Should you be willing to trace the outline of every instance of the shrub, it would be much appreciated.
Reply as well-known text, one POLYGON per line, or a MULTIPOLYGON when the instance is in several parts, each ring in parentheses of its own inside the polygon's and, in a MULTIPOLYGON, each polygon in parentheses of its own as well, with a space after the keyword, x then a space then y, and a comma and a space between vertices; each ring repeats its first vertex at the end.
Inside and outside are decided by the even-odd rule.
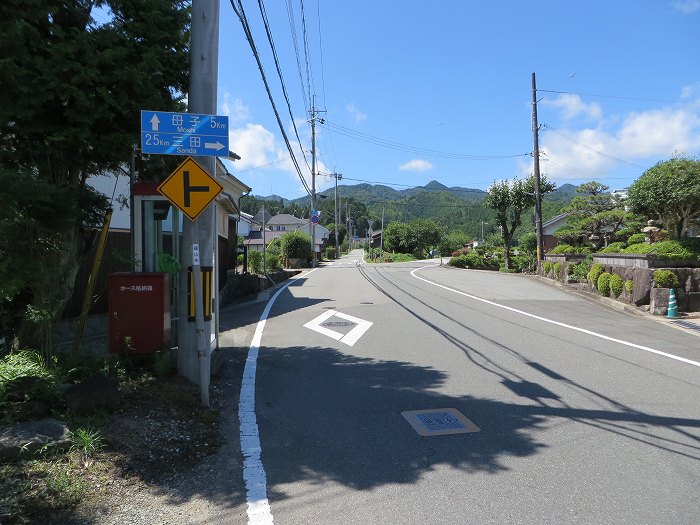
MULTIPOLYGON (((530 271, 534 260, 534 258, 527 255, 513 255, 510 260, 511 264, 511 269, 508 271, 519 272, 525 272, 530 271)), ((501 271, 506 271, 502 266, 501 271)))
POLYGON ((610 278, 609 284, 611 295, 616 298, 620 296, 623 290, 623 281, 621 276, 617 274, 613 274, 610 278))
POLYGON ((562 268, 563 266, 562 262, 556 262, 553 267, 555 276, 555 279, 558 279, 560 277, 562 268))
POLYGON ((600 253, 618 253, 623 249, 625 248, 626 244, 627 243, 621 242, 614 242, 609 245, 605 248, 601 250, 600 249, 600 253))
POLYGON ((277 270, 281 268, 281 261, 280 256, 274 253, 266 253, 266 265, 264 265, 268 271, 273 270, 277 270))
MULTIPOLYGON (((325 258, 329 260, 334 259, 335 257, 335 247, 331 246, 329 246, 325 248, 325 258)), ((371 253, 370 256, 371 258, 371 253)))
POLYGON ((482 257, 476 253, 470 252, 470 253, 451 258, 448 264, 452 266, 460 268, 479 269, 498 270, 499 268, 498 263, 482 257))
POLYGON ((588 274, 588 279, 594 287, 597 287, 598 278, 604 271, 604 265, 597 263, 592 266, 588 274))
POLYGON ((577 253, 576 248, 571 245, 567 244, 560 244, 555 247, 549 252, 547 253, 554 254, 566 254, 577 253))
POLYGON ((282 255, 288 258, 309 258, 311 253, 311 239, 309 235, 300 231, 293 231, 286 233, 280 237, 282 255))
POLYGON ((542 265, 544 275, 546 276, 550 273, 553 268, 553 263, 549 261, 545 261, 542 265))
POLYGON ((633 280, 631 279, 627 279, 624 284, 625 289, 627 292, 631 294, 633 290, 633 280))
POLYGON ((693 243, 687 240, 683 242, 676 240, 670 241, 662 241, 651 244, 641 243, 637 244, 633 244, 622 250, 622 253, 643 254, 652 254, 656 257, 664 259, 696 259, 700 258, 700 251, 693 250, 693 243))
POLYGON ((597 283, 597 288, 600 294, 606 297, 610 295, 610 284, 611 274, 607 272, 602 272, 598 278, 597 283))
POLYGON ((678 278, 675 273, 670 270, 666 269, 661 269, 653 271, 654 288, 678 288, 680 284, 678 278))
POLYGON ((263 270, 263 253, 259 251, 250 251, 248 255, 249 262, 249 266, 251 273, 260 274, 263 270))
POLYGON ((635 244, 644 243, 646 239, 646 235, 643 233, 636 233, 632 235, 627 239, 627 244, 630 245, 635 244))
POLYGON ((553 255, 560 254, 586 254, 591 252, 590 247, 586 246, 575 246, 568 244, 560 244, 555 247, 548 253, 553 255))
POLYGON ((584 261, 577 264, 572 263, 567 266, 567 272, 569 277, 569 281, 578 281, 576 282, 586 281, 588 273, 590 269, 590 264, 584 261))

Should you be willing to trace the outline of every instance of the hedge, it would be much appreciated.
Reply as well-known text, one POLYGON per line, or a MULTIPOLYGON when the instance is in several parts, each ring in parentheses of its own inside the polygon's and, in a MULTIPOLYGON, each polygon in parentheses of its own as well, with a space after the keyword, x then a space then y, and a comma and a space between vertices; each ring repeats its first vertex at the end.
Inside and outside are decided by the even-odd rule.
POLYGON ((653 272, 654 288, 678 288, 680 284, 679 280, 675 273, 670 270, 666 269, 660 269, 653 272))
POLYGON ((607 272, 602 272, 598 278, 597 283, 597 288, 600 294, 606 297, 610 296, 610 284, 611 274, 607 272))
POLYGON ((617 274, 613 274, 610 278, 609 284, 611 295, 616 298, 620 296, 623 290, 624 283, 622 277, 617 274))

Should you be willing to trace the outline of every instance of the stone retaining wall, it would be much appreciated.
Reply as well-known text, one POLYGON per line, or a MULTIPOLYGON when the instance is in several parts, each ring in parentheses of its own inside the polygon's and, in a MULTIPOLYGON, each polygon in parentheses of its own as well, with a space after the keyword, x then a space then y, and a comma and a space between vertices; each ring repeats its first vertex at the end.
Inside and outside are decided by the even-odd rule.
MULTIPOLYGON (((633 288, 631 295, 624 289, 618 300, 632 304, 639 307, 650 305, 650 297, 653 284, 653 272, 660 268, 622 265, 618 264, 626 258, 613 257, 609 258, 594 255, 593 262, 603 264, 605 271, 611 274, 618 274, 625 281, 632 278, 633 288)), ((693 268, 665 267, 677 275, 679 279, 680 285, 675 291, 678 308, 680 312, 700 311, 700 268, 693 268)), ((544 277, 555 278, 562 282, 568 282, 568 266, 579 262, 578 258, 574 260, 568 259, 566 255, 554 256, 558 259, 548 255, 547 262, 562 262, 561 275, 553 276, 553 271, 548 275, 544 275, 542 264, 538 269, 538 274, 544 277)), ((581 285, 588 292, 597 293, 593 285, 587 282, 581 285)))

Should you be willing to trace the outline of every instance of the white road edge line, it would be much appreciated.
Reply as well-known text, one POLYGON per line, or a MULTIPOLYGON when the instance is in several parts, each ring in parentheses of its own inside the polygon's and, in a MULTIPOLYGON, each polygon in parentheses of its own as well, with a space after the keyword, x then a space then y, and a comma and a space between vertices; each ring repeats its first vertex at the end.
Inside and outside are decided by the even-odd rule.
POLYGON ((434 267, 437 265, 427 265, 411 271, 411 275, 416 278, 427 283, 464 296, 479 301, 516 313, 565 328, 584 333, 592 336, 638 349, 689 364, 700 367, 700 362, 695 361, 644 346, 608 336, 585 329, 549 319, 510 307, 457 290, 434 282, 416 275, 415 272, 428 268, 434 267))
MULTIPOLYGON (((240 441, 243 458, 243 476, 246 487, 248 525, 273 525, 273 518, 267 496, 267 484, 266 475, 261 458, 261 447, 255 409, 255 389, 257 362, 258 355, 267 318, 274 303, 278 297, 299 275, 280 288, 268 302, 258 322, 249 350, 244 369, 242 381, 238 412, 240 424, 240 441)), ((316 269, 300 275, 306 277, 316 269)))

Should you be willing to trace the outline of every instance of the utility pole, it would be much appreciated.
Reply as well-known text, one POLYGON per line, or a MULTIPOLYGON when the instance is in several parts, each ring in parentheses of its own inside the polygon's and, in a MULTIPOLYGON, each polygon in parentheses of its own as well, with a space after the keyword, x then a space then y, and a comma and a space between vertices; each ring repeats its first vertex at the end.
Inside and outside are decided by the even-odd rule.
POLYGON ((540 191, 540 173, 539 154, 538 133, 539 129, 537 115, 537 100, 536 77, 534 71, 532 74, 532 125, 534 137, 534 148, 533 152, 535 184, 535 202, 536 224, 537 248, 537 259, 538 263, 542 261, 544 252, 542 228, 541 189, 540 191))
MULTIPOLYGON (((312 157, 312 161, 311 174, 312 178, 311 203, 312 213, 316 208, 316 188, 315 184, 316 174, 316 168, 315 123, 317 118, 316 115, 318 112, 315 107, 315 94, 312 98, 311 117, 311 133, 312 147, 311 151, 312 157)), ((312 247, 313 261, 312 266, 316 268, 317 262, 315 247, 316 249, 315 236, 315 224, 312 219, 311 223, 312 241, 312 247)), ((321 123, 325 122, 321 118, 321 123)))
MULTIPOLYGON (((316 166, 315 135, 315 94, 312 98, 311 117, 311 132, 312 150, 311 148, 312 160, 311 176, 312 180, 311 201, 312 216, 316 207, 316 193, 315 188, 316 166)), ((312 267, 316 267, 315 236, 315 223, 312 217, 311 224, 312 240, 311 244, 312 252, 312 267)))
MULTIPOLYGON (((185 220, 183 224, 181 260, 183 269, 179 276, 178 299, 178 372, 190 381, 200 385, 202 406, 209 406, 209 387, 211 364, 211 342, 212 320, 204 321, 200 298, 195 298, 195 308, 196 320, 194 324, 187 321, 188 303, 187 293, 189 276, 188 265, 193 267, 195 297, 202 293, 199 271, 200 256, 204 266, 214 267, 215 207, 211 205, 194 221, 185 220)), ((208 0, 193 0, 191 10, 191 57, 188 108, 189 113, 216 114, 218 69, 219 11, 219 3, 208 0)), ((216 157, 200 157, 196 160, 214 177, 216 176, 216 157)))
POLYGON ((262 208, 262 229, 263 251, 263 272, 266 278, 267 276, 266 253, 266 227, 265 206, 263 201, 262 208))
POLYGON ((382 220, 380 238, 380 258, 383 257, 383 240, 384 220, 385 209, 383 206, 382 211, 382 220))
POLYGON ((335 178, 335 201, 334 205, 335 221, 335 254, 337 259, 340 255, 339 243, 338 236, 338 219, 339 213, 338 192, 338 180, 342 178, 342 174, 332 173, 335 178))

